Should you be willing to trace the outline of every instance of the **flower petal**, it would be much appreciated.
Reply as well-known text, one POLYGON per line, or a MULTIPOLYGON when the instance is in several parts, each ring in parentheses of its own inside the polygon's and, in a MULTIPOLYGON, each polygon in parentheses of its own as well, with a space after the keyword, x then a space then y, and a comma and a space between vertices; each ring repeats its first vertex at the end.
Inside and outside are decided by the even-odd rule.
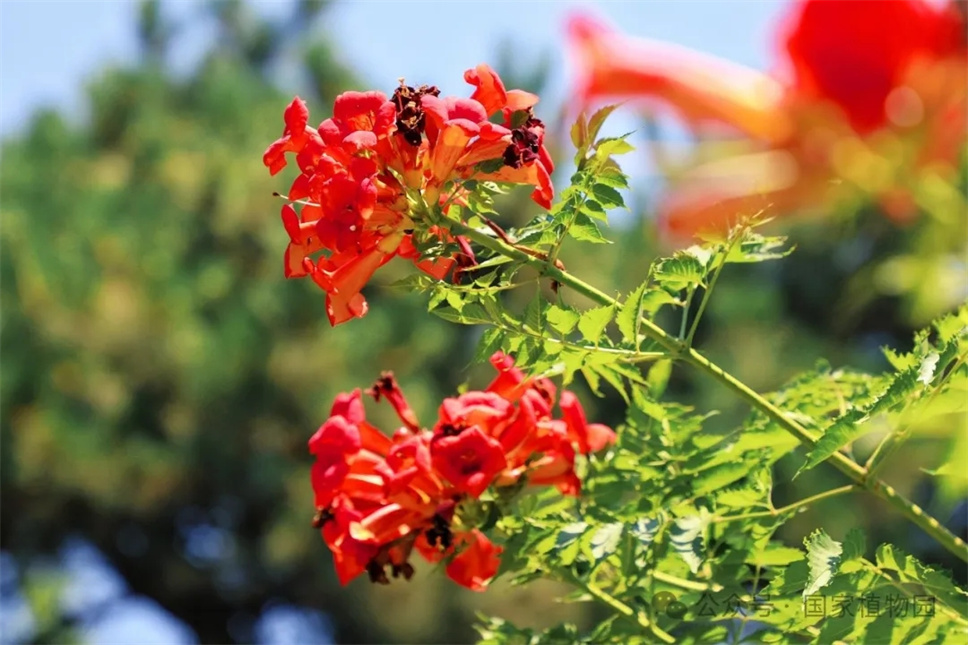
POLYGON ((674 108, 689 122, 715 121, 733 126, 752 136, 769 140, 779 140, 789 133, 791 126, 779 105, 783 96, 782 86, 769 76, 726 60, 663 42, 625 37, 586 15, 574 15, 567 24, 570 44, 579 68, 578 99, 585 104, 608 97, 657 99, 674 108))
POLYGON ((465 81, 476 87, 470 98, 481 104, 488 115, 494 114, 502 110, 508 103, 508 94, 499 76, 489 65, 482 63, 475 68, 466 71, 464 75, 465 81))
POLYGON ((500 547, 495 545, 479 530, 475 529, 469 532, 457 536, 457 553, 447 565, 446 570, 447 575, 457 583, 474 591, 480 592, 485 591, 489 582, 497 573, 500 566, 500 555, 504 550, 500 547))

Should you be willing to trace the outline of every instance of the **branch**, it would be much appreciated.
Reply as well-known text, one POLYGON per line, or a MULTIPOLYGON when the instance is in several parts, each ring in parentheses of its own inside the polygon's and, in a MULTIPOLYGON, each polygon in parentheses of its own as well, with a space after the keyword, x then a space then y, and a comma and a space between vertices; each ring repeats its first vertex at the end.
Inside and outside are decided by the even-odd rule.
POLYGON ((857 489, 857 485, 851 484, 845 486, 823 492, 785 506, 778 509, 772 509, 767 511, 755 512, 741 514, 721 516, 713 518, 713 523, 774 518, 799 509, 803 508, 821 500, 845 494, 857 489))
POLYGON ((660 628, 641 612, 637 612, 631 607, 612 596, 592 583, 583 581, 573 576, 569 581, 584 590, 594 598, 622 615, 635 620, 640 626, 649 631, 662 641, 666 643, 675 643, 675 639, 669 634, 660 628))
MULTIPOLYGON (((787 416, 782 410, 701 354, 668 333, 649 319, 643 318, 638 321, 645 334, 665 349, 671 357, 687 363, 718 382, 770 418, 810 449, 815 447, 817 441, 807 429, 787 416)), ((883 481, 869 475, 868 470, 837 451, 825 460, 845 475, 855 484, 866 489, 890 504, 909 520, 920 527, 942 546, 963 561, 968 563, 968 545, 920 507, 904 497, 883 481)), ((454 234, 465 236, 492 251, 536 268, 546 276, 602 305, 617 305, 619 301, 569 273, 457 221, 446 220, 446 224, 454 234)))

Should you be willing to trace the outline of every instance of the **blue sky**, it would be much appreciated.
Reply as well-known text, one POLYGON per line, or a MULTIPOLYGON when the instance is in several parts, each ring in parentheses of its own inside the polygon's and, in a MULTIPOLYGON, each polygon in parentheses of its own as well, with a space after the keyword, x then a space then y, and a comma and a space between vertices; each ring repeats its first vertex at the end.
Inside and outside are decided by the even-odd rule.
MULTIPOLYGON (((773 59, 770 33, 786 3, 778 0, 651 0, 604 2, 498 0, 434 2, 359 0, 337 4, 325 21, 344 61, 355 68, 375 88, 390 92, 402 75, 412 82, 437 84, 446 93, 465 93, 462 71, 481 62, 493 61, 501 40, 510 39, 518 57, 537 57, 546 51, 552 55, 551 87, 543 99, 552 106, 563 98, 569 75, 563 49, 564 20, 568 13, 584 6, 604 17, 629 34, 657 38, 699 49, 765 70, 773 59)), ((83 86, 106 63, 133 63, 138 52, 134 24, 138 3, 126 0, 0 0, 0 136, 14 135, 29 122, 31 114, 40 107, 54 107, 84 119, 83 86)), ((61 566, 71 577, 61 604, 70 610, 92 592, 111 607, 98 621, 85 625, 85 635, 95 643, 147 642, 144 634, 152 634, 152 643, 193 643, 196 636, 149 599, 128 595, 122 582, 92 547, 80 542, 66 549, 61 566)), ((170 0, 163 5, 166 15, 183 26, 173 64, 185 71, 214 35, 209 27, 189 21, 198 11, 200 2, 170 0)), ((305 616, 299 608, 275 606, 265 612, 257 634, 263 643, 307 642, 305 627, 323 620, 319 615, 305 616)), ((5 596, 0 608, 0 643, 29 631, 31 618, 21 598, 5 596)), ((287 14, 292 0, 250 3, 262 14, 287 14)), ((11 558, 2 553, 4 576, 15 575, 11 558)), ((325 635, 327 627, 319 623, 312 632, 325 635)))
MULTIPOLYGON (((660 38, 707 51, 759 68, 767 67, 771 58, 770 30, 785 4, 778 0, 643 0, 618 2, 536 1, 509 0, 436 2, 396 0, 361 0, 337 3, 326 20, 344 61, 358 69, 374 88, 392 89, 401 75, 415 82, 432 82, 447 92, 463 92, 462 71, 480 62, 493 60, 497 47, 504 37, 513 40, 518 56, 538 56, 547 49, 553 56, 552 93, 546 100, 562 97, 568 74, 562 44, 564 16, 580 7, 589 7, 630 34, 660 38), (400 34, 406 34, 406 48, 401 47, 400 34)), ((38 106, 57 106, 83 117, 82 85, 106 62, 123 63, 134 60, 138 49, 134 25, 138 3, 127 0, 0 0, 0 134, 12 134, 24 125, 38 106)), ((164 4, 166 15, 182 24, 183 33, 174 60, 175 65, 186 69, 214 34, 203 25, 194 24, 188 19, 197 13, 199 2, 171 0, 164 4)), ((251 3, 261 14, 286 14, 292 0, 255 1, 251 3)))

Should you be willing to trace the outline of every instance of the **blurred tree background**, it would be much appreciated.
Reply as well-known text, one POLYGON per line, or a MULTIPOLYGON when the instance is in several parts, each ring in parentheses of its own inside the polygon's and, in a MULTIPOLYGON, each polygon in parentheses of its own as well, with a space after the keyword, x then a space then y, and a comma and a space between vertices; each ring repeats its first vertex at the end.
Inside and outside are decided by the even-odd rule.
MULTIPOLYGON (((473 611, 493 612, 523 625, 552 625, 578 609, 552 603, 549 585, 510 590, 500 583, 487 595, 463 591, 426 566, 414 581, 379 588, 362 579, 340 589, 327 551, 310 523, 313 510, 306 439, 326 416, 335 393, 369 385, 383 368, 394 370, 416 410, 427 417, 461 382, 486 378, 468 366, 478 330, 453 326, 427 314, 422 299, 387 288, 407 270, 403 263, 378 274, 366 293, 372 309, 365 318, 331 330, 326 322, 322 293, 307 281, 285 281, 281 272, 285 238, 272 192, 288 186, 286 178, 270 178, 261 163, 262 150, 282 131, 282 110, 294 89, 309 101, 318 122, 338 92, 367 86, 339 61, 327 36, 327 2, 301 0, 284 21, 263 20, 241 1, 216 2, 200 7, 198 19, 217 23, 218 39, 191 74, 175 75, 167 62, 179 36, 155 1, 143 3, 138 28, 143 54, 137 65, 103 70, 88 88, 89 121, 74 126, 60 113, 41 111, 24 131, 3 143, 0 179, 2 230, 2 389, 0 545, 4 554, 3 599, 26 598, 34 620, 21 639, 30 643, 82 640, 84 624, 101 608, 88 602, 83 612, 63 601, 65 547, 85 543, 101 553, 131 594, 149 597, 189 627, 200 643, 253 642, 260 639, 260 617, 281 606, 303 613, 298 642, 472 642, 473 611), (276 78, 295 79, 283 91, 276 78)), ((965 218, 925 218, 901 230, 866 205, 854 205, 849 215, 792 229, 799 250, 786 261, 730 271, 721 280, 697 340, 700 349, 764 392, 824 357, 832 364, 884 370, 879 346, 910 347, 912 331, 965 297, 965 218)), ((571 271, 610 291, 635 288, 661 247, 645 208, 637 208, 608 233, 615 245, 568 247, 562 257, 571 271)), ((923 428, 909 447, 918 457, 892 462, 884 476, 967 538, 963 487, 938 488, 917 466, 938 463, 947 451, 966 452, 964 418, 948 426, 923 428)), ((861 497, 816 506, 803 517, 802 527, 865 525, 873 539, 923 546, 913 528, 861 497)), ((711 425, 725 427, 746 409, 678 367, 669 394, 702 408, 724 411, 711 425)), ((510 86, 541 92, 548 62, 520 63, 507 43, 494 64, 510 86)), ((835 485, 836 474, 822 467, 776 489, 777 505, 835 485)), ((617 426, 625 412, 618 396, 595 399, 585 391, 590 416, 617 426)), ((521 224, 534 212, 525 190, 500 204, 506 225, 521 224)), ((923 559, 961 570, 942 553, 920 551, 923 559)), ((793 456, 778 466, 788 480, 799 464, 793 456)), ((557 119, 556 106, 541 106, 544 119, 557 119)))

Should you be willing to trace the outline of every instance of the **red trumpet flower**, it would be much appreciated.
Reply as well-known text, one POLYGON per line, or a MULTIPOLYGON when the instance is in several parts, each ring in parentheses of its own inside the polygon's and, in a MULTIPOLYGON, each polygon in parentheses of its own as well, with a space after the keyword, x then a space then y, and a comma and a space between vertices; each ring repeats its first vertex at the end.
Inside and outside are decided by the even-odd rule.
POLYGON ((707 228, 724 228, 740 215, 754 213, 765 207, 781 211, 810 211, 836 200, 841 189, 859 189, 882 200, 887 215, 900 222, 912 216, 912 201, 898 198, 920 171, 950 173, 964 143, 968 64, 964 14, 953 1, 943 6, 923 0, 896 0, 878 3, 843 0, 800 0, 792 4, 779 35, 778 73, 769 76, 724 60, 657 41, 628 38, 587 17, 575 16, 568 25, 571 46, 580 66, 577 93, 584 103, 608 99, 645 99, 673 107, 698 131, 710 124, 735 128, 746 140, 745 151, 685 170, 659 208, 661 220, 673 233, 688 234, 707 228), (858 172, 874 163, 895 170, 881 173, 858 172))
POLYGON ((327 293, 327 313, 332 326, 366 314, 367 306, 361 291, 375 271, 397 255, 412 260, 418 268, 441 280, 456 266, 463 270, 474 258, 466 241, 429 226, 422 230, 461 247, 452 257, 421 259, 411 237, 427 207, 447 206, 464 194, 463 182, 470 179, 532 185, 534 201, 549 209, 553 193, 550 176, 554 166, 543 144, 544 126, 532 113, 538 97, 519 90, 507 91, 498 75, 486 64, 467 71, 465 78, 476 88, 471 98, 439 97, 439 89, 430 86, 412 87, 401 84, 390 98, 379 92, 347 92, 336 98, 332 116, 315 129, 308 125, 309 113, 305 103, 297 96, 285 111, 283 136, 269 146, 262 159, 273 175, 287 166, 286 154, 294 154, 300 170, 288 193, 288 200, 301 206, 299 212, 289 203, 282 208, 282 221, 290 239, 284 263, 286 277, 309 277, 327 293), (503 125, 490 121, 499 114, 503 125))
POLYGON ((461 519, 461 504, 478 499, 489 486, 509 486, 523 479, 530 485, 554 485, 565 494, 577 495, 582 485, 574 471, 576 455, 600 450, 615 440, 614 432, 605 426, 587 423, 578 398, 563 390, 560 405, 564 420, 551 418, 556 389, 545 379, 526 379, 511 358, 499 352, 490 360, 501 373, 485 391, 473 391, 443 401, 433 431, 423 430, 391 373, 384 373, 368 393, 377 400, 387 399, 404 425, 390 439, 366 422, 360 390, 338 396, 329 417, 309 441, 309 449, 316 459, 311 475, 317 510, 317 525, 333 555, 337 574, 343 584, 366 571, 373 582, 388 583, 387 566, 394 577, 413 575, 408 559, 413 548, 432 562, 447 560, 447 574, 460 584, 480 592, 497 572, 501 549, 461 519))

